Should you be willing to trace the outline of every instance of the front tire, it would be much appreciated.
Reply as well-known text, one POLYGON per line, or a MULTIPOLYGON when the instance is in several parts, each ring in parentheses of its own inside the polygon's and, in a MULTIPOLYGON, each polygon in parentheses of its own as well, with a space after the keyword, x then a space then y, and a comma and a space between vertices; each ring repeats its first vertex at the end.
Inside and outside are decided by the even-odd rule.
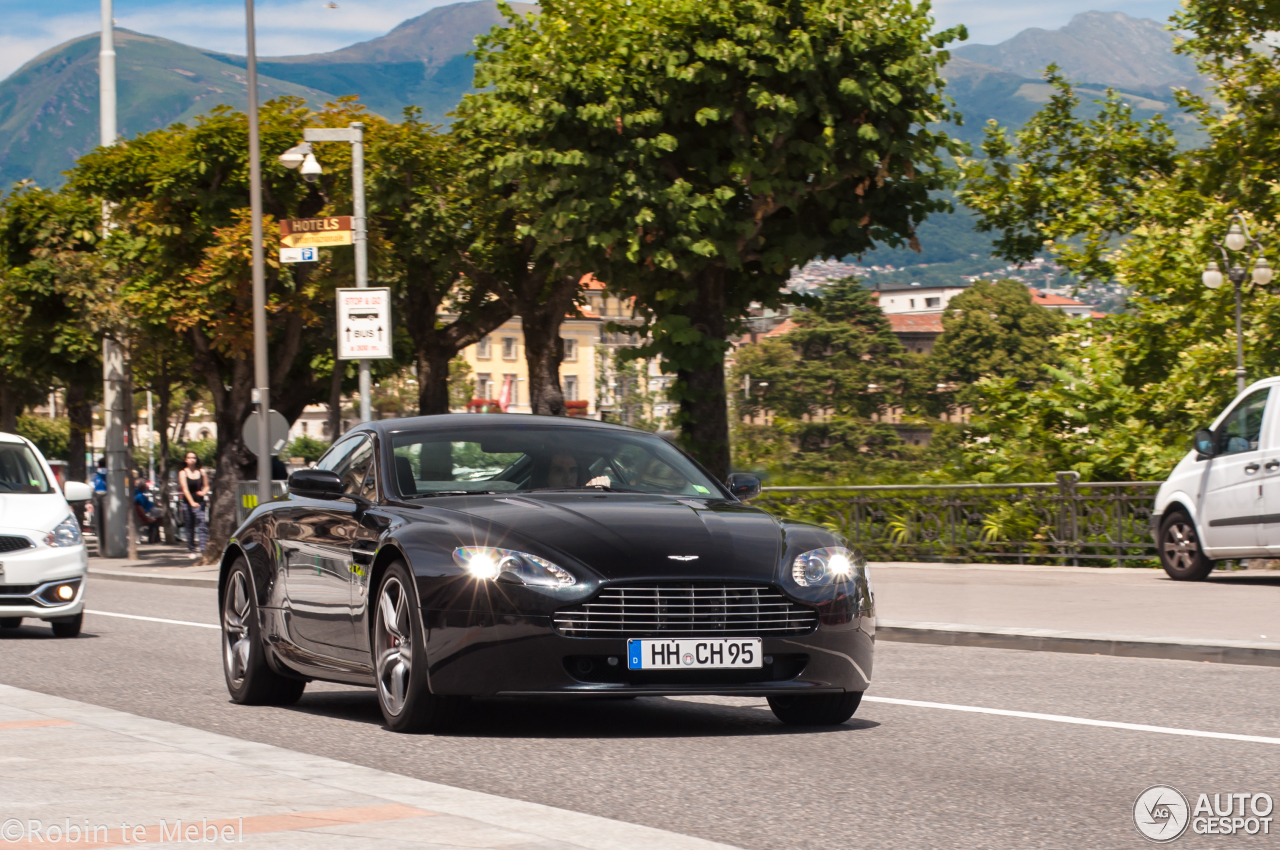
POLYGON ((847 692, 839 694, 793 695, 768 696, 769 706, 779 720, 788 725, 811 726, 840 725, 850 719, 859 705, 862 697, 862 692, 847 692))
POLYGON ((1181 511, 1173 511, 1163 519, 1160 529, 1158 549, 1161 564, 1167 574, 1175 581, 1202 581, 1213 571, 1214 563, 1204 555, 1194 523, 1187 514, 1181 511))
POLYGON ((15 629, 21 626, 22 621, 22 617, 9 617, 7 618, 0 618, 0 629, 15 629))
POLYGON ((83 612, 71 617, 59 618, 50 622, 55 637, 62 638, 75 638, 80 634, 82 626, 83 616, 83 612))
POLYGON ((291 705, 300 698, 305 688, 305 681, 280 675, 269 667, 262 642, 256 601, 251 574, 245 560, 239 557, 231 567, 224 591, 222 610, 222 634, 224 674, 231 699, 238 704, 257 705, 291 705))
POLYGON ((431 693, 427 668, 425 642, 420 625, 415 587, 411 573, 403 562, 397 561, 389 565, 378 588, 372 647, 372 659, 377 681, 378 702, 388 728, 400 733, 421 733, 441 729, 453 719, 464 700, 456 697, 442 697, 431 693))

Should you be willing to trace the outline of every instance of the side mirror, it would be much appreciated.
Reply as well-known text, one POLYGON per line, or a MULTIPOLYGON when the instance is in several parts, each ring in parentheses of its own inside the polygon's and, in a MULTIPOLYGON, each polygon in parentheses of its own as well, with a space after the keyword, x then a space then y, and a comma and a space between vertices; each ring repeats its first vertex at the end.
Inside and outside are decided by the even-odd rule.
POLYGON ((731 473, 726 480, 726 485, 734 497, 741 501, 747 501, 759 495, 761 491, 761 482, 756 476, 744 473, 731 473))
POLYGON ((67 481, 63 488, 63 494, 65 499, 69 502, 79 502, 92 500, 93 490, 89 485, 83 482, 73 481, 67 481))
POLYGON ((1207 429, 1199 429, 1194 436, 1194 447, 1198 454, 1207 458, 1217 455, 1217 442, 1214 433, 1207 429))
POLYGON ((341 498, 344 494, 344 486, 338 474, 332 470, 304 469, 292 473, 288 479, 288 489, 290 494, 313 499, 334 500, 341 498))

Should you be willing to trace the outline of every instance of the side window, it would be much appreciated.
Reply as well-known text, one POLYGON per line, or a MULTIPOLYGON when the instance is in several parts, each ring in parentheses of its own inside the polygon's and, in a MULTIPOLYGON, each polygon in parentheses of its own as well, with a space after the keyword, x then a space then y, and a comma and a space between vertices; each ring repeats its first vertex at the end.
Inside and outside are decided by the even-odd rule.
POLYGON ((361 437, 343 442, 326 454, 316 466, 321 469, 332 470, 338 474, 344 485, 344 492, 355 495, 360 494, 365 475, 371 463, 373 456, 372 442, 366 437, 361 437))
POLYGON ((1218 427, 1217 436, 1222 454, 1232 454, 1258 450, 1264 415, 1269 392, 1269 388, 1263 388, 1252 393, 1244 399, 1232 410, 1218 427))

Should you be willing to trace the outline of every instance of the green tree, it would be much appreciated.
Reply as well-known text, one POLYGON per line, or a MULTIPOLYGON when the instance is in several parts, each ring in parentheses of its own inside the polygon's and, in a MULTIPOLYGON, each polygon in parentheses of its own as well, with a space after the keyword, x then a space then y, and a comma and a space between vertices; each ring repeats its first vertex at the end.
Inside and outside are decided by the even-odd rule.
POLYGON ((1025 386, 1046 381, 1045 366, 1059 364, 1059 351, 1052 340, 1066 329, 1068 320, 1063 314, 1035 304, 1026 286, 1017 281, 1006 279, 994 282, 978 280, 967 290, 951 299, 942 318, 944 332, 937 340, 930 359, 939 381, 960 385, 956 390, 965 401, 971 393, 965 388, 983 378, 1009 378, 1017 384, 1025 386))
MULTIPOLYGON (((252 476, 256 462, 241 440, 241 425, 252 410, 252 320, 250 227, 248 209, 247 122, 243 114, 219 107, 189 126, 178 124, 87 155, 79 161, 69 184, 74 192, 113 204, 111 233, 99 250, 125 281, 115 296, 124 316, 115 327, 137 327, 137 316, 180 337, 214 406, 218 443, 215 487, 210 520, 210 558, 220 551, 234 524, 236 482, 252 476)), ((282 266, 267 251, 267 273, 271 406, 292 422, 307 404, 323 400, 331 381, 312 367, 319 357, 332 351, 333 287, 349 281, 350 253, 328 252, 323 263, 282 266)), ((363 119, 375 134, 381 121, 346 99, 314 113, 297 100, 285 98, 264 104, 261 114, 265 240, 274 244, 279 219, 315 216, 350 204, 350 154, 341 146, 324 151, 326 174, 316 186, 306 184, 276 161, 277 154, 297 143, 305 126, 337 126, 363 119)))
POLYGON ((850 469, 874 458, 900 458, 904 444, 893 427, 885 421, 887 413, 918 415, 928 397, 930 386, 920 358, 904 350, 873 295, 854 277, 830 283, 811 310, 794 316, 794 329, 783 335, 739 348, 731 381, 744 392, 735 402, 739 415, 750 418, 772 417, 767 426, 738 425, 739 458, 778 468, 783 466, 823 475, 849 475, 850 469), (770 431, 780 444, 770 445, 770 431))
MULTIPOLYGON (((1234 210, 1243 213, 1268 247, 1276 244, 1280 197, 1272 190, 1280 179, 1280 133, 1271 99, 1280 87, 1280 57, 1267 45, 1268 34, 1280 26, 1280 8, 1267 4, 1189 0, 1175 22, 1189 36, 1178 48, 1197 57, 1201 71, 1214 80, 1213 99, 1182 92, 1177 96, 1187 117, 1197 122, 1208 141, 1200 148, 1175 153, 1165 121, 1133 122, 1121 107, 1109 103, 1095 122, 1078 122, 1065 113, 1075 102, 1065 83, 1057 80, 1058 97, 1006 146, 987 147, 988 162, 969 165, 963 198, 995 232, 1028 238, 1003 241, 1006 256, 1023 259, 1037 237, 1077 275, 1121 281, 1132 290, 1127 312, 1062 339, 1062 367, 1053 382, 1028 390, 992 383, 974 426, 994 434, 1016 434, 1020 422, 1073 422, 1070 428, 1046 425, 1005 443, 992 438, 981 451, 1009 469, 1034 455, 1052 457, 1098 476, 1161 477, 1184 450, 1191 431, 1206 424, 1234 395, 1235 341, 1232 288, 1206 289, 1199 278, 1234 210)), ((1280 373, 1280 350, 1270 343, 1280 329, 1280 297, 1246 284, 1244 299, 1246 368, 1253 377, 1280 373)))
POLYGON ((301 434, 289 443, 281 454, 282 458, 287 459, 300 456, 306 463, 313 463, 319 460, 324 453, 329 447, 330 443, 305 434, 301 434))
POLYGON ((374 164, 370 178, 371 223, 388 278, 400 281, 400 312, 412 343, 418 384, 418 412, 422 415, 447 413, 451 406, 451 364, 460 352, 511 318, 513 308, 509 300, 500 300, 486 277, 463 277, 464 261, 475 252, 472 245, 485 238, 487 206, 472 196, 466 162, 455 138, 421 122, 417 110, 409 109, 402 123, 385 127, 371 139, 370 157, 374 164))
POLYGON ((860 253, 879 244, 900 245, 913 241, 915 226, 929 213, 947 205, 929 194, 947 184, 938 151, 959 149, 938 125, 952 115, 940 92, 946 44, 962 31, 933 34, 927 6, 899 0, 573 0, 548 0, 537 15, 522 19, 508 12, 512 25, 480 40, 481 82, 490 91, 463 102, 463 117, 484 110, 489 125, 503 125, 512 142, 494 168, 518 208, 534 212, 519 230, 535 241, 534 257, 553 256, 562 280, 593 270, 623 296, 636 296, 652 340, 634 355, 659 358, 678 377, 673 391, 687 445, 716 475, 727 473, 729 456, 723 357, 752 302, 778 306, 791 268, 817 256, 860 253))
POLYGON ((92 428, 91 402, 101 387, 100 351, 102 330, 113 307, 107 301, 111 272, 96 254, 101 224, 101 207, 70 191, 52 192, 22 183, 0 203, 0 430, 13 430, 21 407, 41 401, 54 386, 65 386, 69 421, 66 455, 71 480, 86 480, 85 454, 86 438, 92 428))

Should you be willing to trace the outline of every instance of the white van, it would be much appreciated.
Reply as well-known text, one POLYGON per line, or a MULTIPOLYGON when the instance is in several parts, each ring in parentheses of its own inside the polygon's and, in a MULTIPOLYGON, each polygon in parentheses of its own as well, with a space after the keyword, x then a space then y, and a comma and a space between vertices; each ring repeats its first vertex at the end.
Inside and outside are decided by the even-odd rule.
POLYGON ((20 627, 23 618, 49 621, 57 637, 76 637, 81 629, 85 580, 87 572, 87 553, 78 522, 67 501, 84 501, 92 497, 91 487, 81 482, 68 482, 62 491, 50 467, 34 444, 20 436, 0 432, 0 629, 20 627))
POLYGON ((1280 376, 1259 381, 1246 388, 1209 428, 1196 432, 1193 448, 1174 469, 1157 494, 1151 523, 1163 568, 1175 580, 1203 580, 1213 569, 1215 560, 1280 558, 1280 376))

